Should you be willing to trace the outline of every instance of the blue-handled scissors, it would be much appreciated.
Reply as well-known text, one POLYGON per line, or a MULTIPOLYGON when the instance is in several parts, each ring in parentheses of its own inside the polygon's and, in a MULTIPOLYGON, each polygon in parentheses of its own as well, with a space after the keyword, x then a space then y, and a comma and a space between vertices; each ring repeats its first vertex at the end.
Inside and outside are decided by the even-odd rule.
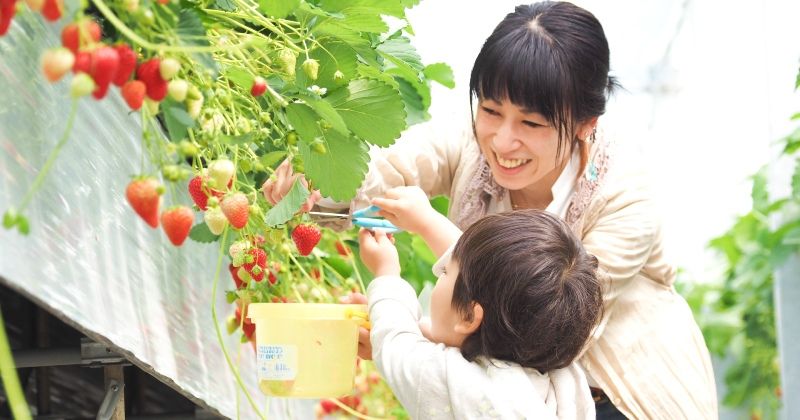
POLYGON ((394 225, 388 220, 380 218, 377 213, 381 209, 373 205, 366 208, 354 211, 352 215, 335 213, 317 212, 309 212, 309 215, 316 220, 322 222, 336 220, 350 219, 354 225, 366 228, 372 230, 380 230, 389 233, 393 233, 402 231, 394 225))

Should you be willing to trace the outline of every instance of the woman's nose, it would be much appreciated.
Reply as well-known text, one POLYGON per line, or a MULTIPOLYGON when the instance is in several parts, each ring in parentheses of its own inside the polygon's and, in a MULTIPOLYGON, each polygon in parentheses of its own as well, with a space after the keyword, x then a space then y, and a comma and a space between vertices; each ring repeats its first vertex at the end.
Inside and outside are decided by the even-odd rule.
POLYGON ((495 151, 500 154, 506 153, 514 150, 518 147, 520 143, 514 130, 512 125, 504 122, 498 129, 492 139, 492 146, 495 151))

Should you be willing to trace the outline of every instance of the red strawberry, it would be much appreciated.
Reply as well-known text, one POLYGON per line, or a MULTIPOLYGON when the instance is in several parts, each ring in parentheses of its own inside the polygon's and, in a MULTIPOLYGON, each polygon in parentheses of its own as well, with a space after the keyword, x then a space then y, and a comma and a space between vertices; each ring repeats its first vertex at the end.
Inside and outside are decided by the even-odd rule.
POLYGON ((278 279, 275 274, 276 273, 280 271, 280 263, 276 262, 272 262, 272 267, 269 271, 268 280, 271 285, 275 285, 278 281, 278 279))
POLYGON ((305 256, 309 255, 314 248, 319 242, 321 238, 321 233, 319 229, 316 225, 306 224, 301 224, 294 229, 291 235, 301 255, 305 256))
POLYGON ((126 102, 132 110, 139 110, 143 104, 146 88, 143 82, 136 80, 131 80, 122 85, 121 94, 126 102))
POLYGON ((252 96, 257 97, 263 95, 267 89, 267 85, 265 80, 262 77, 258 76, 254 79, 251 91, 252 96))
POLYGON ((168 90, 168 82, 161 77, 160 70, 160 58, 153 58, 139 65, 136 71, 136 78, 144 82, 146 86, 147 96, 154 101, 161 101, 166 97, 168 90))
POLYGON ((239 277, 237 273, 238 269, 237 267, 236 267, 231 263, 228 268, 231 275, 233 279, 235 285, 237 289, 241 289, 244 284, 244 283, 239 277))
POLYGON ((249 203, 245 193, 237 192, 224 198, 220 204, 221 209, 233 227, 237 229, 241 229, 247 224, 249 213, 249 203))
POLYGON ((324 414, 329 414, 333 413, 339 409, 338 405, 334 403, 331 399, 325 399, 320 401, 320 407, 322 410, 324 414))
POLYGON ((104 97, 112 80, 116 75, 117 69, 119 65, 119 55, 115 49, 107 46, 103 46, 93 51, 91 64, 90 75, 98 86, 92 95, 98 100, 104 97))
POLYGON ((112 81, 117 86, 122 87, 128 80, 136 68, 137 56, 128 44, 119 44, 114 47, 119 56, 119 66, 116 74, 112 81))
POLYGON ((130 204, 136 213, 144 219, 150 226, 154 228, 158 227, 159 219, 159 208, 161 199, 160 194, 163 188, 158 181, 152 178, 137 179, 131 182, 126 189, 126 196, 130 204))
POLYGON ((0 0, 0 36, 5 35, 10 27, 11 23, 16 11, 16 0, 0 0))
POLYGON ((91 69, 92 54, 86 51, 79 51, 75 56, 75 60, 72 69, 73 73, 89 73, 91 69))
POLYGON ((164 231, 172 243, 176 246, 181 246, 188 236, 194 222, 194 212, 189 208, 185 206, 177 206, 169 209, 161 214, 161 222, 164 231))
POLYGON ((335 244, 337 251, 341 256, 348 257, 351 253, 350 249, 342 242, 338 240, 335 244))
POLYGON ((220 199, 225 193, 208 188, 205 184, 203 177, 197 175, 189 183, 188 190, 195 204, 203 211, 207 210, 207 205, 210 194, 220 199))
POLYGON ((58 20, 62 15, 64 9, 63 0, 45 0, 42 8, 41 12, 45 19, 52 22, 58 20))
POLYGON ((252 248, 247 251, 249 255, 248 260, 252 257, 252 261, 244 264, 243 267, 252 278, 254 281, 259 282, 263 280, 266 270, 267 256, 265 251, 260 248, 252 248))
POLYGON ((246 318, 246 310, 245 313, 245 318, 242 324, 242 316, 241 311, 238 306, 235 313, 235 318, 237 322, 237 325, 242 325, 243 332, 248 339, 252 338, 255 331, 255 324, 248 318, 246 318))
POLYGON ((86 19, 66 25, 62 30, 61 35, 62 45, 70 50, 75 54, 83 47, 93 43, 99 42, 102 36, 102 30, 98 23, 90 18, 86 19))

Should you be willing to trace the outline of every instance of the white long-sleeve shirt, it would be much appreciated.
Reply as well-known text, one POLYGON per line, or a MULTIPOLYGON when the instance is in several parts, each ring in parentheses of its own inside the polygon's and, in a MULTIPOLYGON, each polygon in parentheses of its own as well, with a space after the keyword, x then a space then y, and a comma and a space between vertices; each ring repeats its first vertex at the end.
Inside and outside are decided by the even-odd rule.
POLYGON ((368 291, 373 356, 376 366, 410 416, 418 419, 595 419, 594 405, 584 374, 575 364, 543 374, 532 368, 525 368, 510 362, 483 359, 470 362, 463 357, 459 349, 431 342, 423 336, 418 326, 421 311, 413 288, 400 277, 378 277, 369 284, 368 291))

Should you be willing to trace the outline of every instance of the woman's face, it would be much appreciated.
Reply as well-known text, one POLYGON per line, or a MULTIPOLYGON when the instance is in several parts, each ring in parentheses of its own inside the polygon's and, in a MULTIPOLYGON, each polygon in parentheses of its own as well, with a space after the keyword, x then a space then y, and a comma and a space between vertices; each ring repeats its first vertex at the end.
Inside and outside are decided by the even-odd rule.
POLYGON ((529 112, 506 100, 500 102, 488 99, 479 100, 475 124, 478 143, 491 169, 495 181, 501 186, 509 190, 527 190, 531 192, 549 191, 561 171, 564 162, 570 155, 568 148, 563 150, 557 162, 556 155, 558 144, 558 131, 539 113, 529 112))

